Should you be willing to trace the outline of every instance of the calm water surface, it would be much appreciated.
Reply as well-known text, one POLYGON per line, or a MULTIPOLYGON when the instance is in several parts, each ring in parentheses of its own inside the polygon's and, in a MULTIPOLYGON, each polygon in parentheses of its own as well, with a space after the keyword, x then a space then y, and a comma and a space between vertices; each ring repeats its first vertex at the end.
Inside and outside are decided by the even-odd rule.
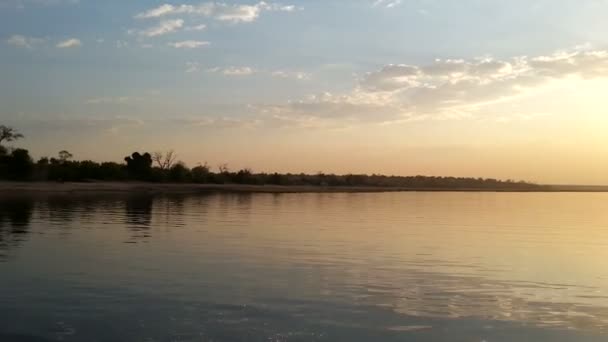
POLYGON ((607 341, 608 333, 608 194, 391 193, 383 194, 221 194, 194 196, 94 196, 0 199, 0 341, 426 341, 607 341))

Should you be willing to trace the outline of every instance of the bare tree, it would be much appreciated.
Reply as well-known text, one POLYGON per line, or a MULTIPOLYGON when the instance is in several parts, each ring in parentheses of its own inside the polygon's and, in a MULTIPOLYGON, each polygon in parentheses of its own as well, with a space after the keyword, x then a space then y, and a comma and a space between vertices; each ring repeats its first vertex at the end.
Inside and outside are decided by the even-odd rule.
POLYGON ((10 142, 24 137, 24 136, 13 128, 8 126, 0 125, 0 144, 4 141, 10 142))
POLYGON ((221 174, 225 174, 229 173, 229 168, 227 163, 223 163, 223 164, 218 165, 218 168, 221 174))
POLYGON ((152 160, 157 164, 160 169, 165 170, 170 169, 174 164, 177 157, 173 150, 171 150, 164 153, 162 152, 154 152, 152 156, 152 160))
POLYGON ((211 168, 206 160, 204 163, 200 163, 200 161, 197 165, 196 168, 200 168, 200 170, 202 170, 208 173, 209 172, 211 168))

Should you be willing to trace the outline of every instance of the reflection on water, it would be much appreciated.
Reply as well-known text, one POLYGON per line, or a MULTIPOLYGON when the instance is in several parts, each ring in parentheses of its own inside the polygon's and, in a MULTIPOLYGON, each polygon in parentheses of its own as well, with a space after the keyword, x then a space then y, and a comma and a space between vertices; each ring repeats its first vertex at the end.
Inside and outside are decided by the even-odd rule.
POLYGON ((4 200, 0 199, 0 261, 5 258, 10 248, 17 246, 24 240, 29 228, 29 223, 32 215, 33 207, 33 202, 29 200, 18 199, 16 200, 4 200))
POLYGON ((539 341, 603 341, 608 333, 608 270, 603 266, 608 254, 608 194, 391 193, 387 194, 222 194, 194 196, 126 196, 98 195, 0 199, 0 341, 121 341, 291 340, 539 341))

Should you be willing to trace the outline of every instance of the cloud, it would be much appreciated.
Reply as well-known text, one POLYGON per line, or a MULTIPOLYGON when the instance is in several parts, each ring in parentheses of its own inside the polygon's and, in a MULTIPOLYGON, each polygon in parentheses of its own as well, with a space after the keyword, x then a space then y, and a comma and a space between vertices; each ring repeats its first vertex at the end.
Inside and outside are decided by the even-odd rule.
POLYGON ((201 31, 206 29, 208 25, 202 24, 199 25, 187 27, 186 28, 185 30, 188 31, 201 31))
MULTIPOLYGON (((400 122, 425 119, 449 119, 473 117, 492 105, 515 100, 529 95, 554 81, 574 77, 586 79, 608 77, 608 51, 596 51, 588 49, 575 49, 568 51, 562 51, 546 56, 527 57, 523 56, 503 60, 486 57, 467 60, 459 59, 441 59, 425 65, 391 64, 369 73, 358 79, 356 86, 351 90, 342 94, 326 93, 314 95, 282 105, 268 105, 256 107, 262 114, 284 118, 296 118, 300 121, 334 120, 339 119, 345 122, 372 122, 379 123, 400 122)), ((519 117, 525 117, 526 113, 520 113, 519 117)))
POLYGON ((72 38, 67 40, 59 42, 56 46, 58 48, 69 48, 78 47, 82 45, 81 41, 78 39, 72 38))
POLYGON ((45 40, 40 38, 28 37, 21 35, 13 35, 6 40, 7 44, 22 48, 32 49, 35 45, 43 43, 45 40))
POLYGON ((288 71, 278 70, 276 71, 272 71, 271 74, 274 77, 283 78, 287 78, 299 80, 310 80, 311 77, 310 74, 304 72, 294 71, 288 71))
POLYGON ((176 7, 172 5, 168 4, 164 4, 158 7, 136 15, 135 18, 140 18, 138 19, 147 18, 152 18, 161 17, 165 15, 179 13, 187 13, 184 11, 176 11, 176 7))
POLYGON ((399 6, 402 2, 402 0, 376 0, 372 3, 372 7, 376 7, 393 8, 399 6))
POLYGON ((176 48, 189 48, 187 49, 197 48, 210 45, 210 42, 205 41, 187 40, 183 41, 170 43, 168 45, 173 47, 176 48))
POLYGON ((180 19, 176 19, 172 20, 165 20, 161 21, 158 25, 139 32, 140 34, 148 37, 153 37, 162 35, 174 32, 183 27, 184 20, 180 19))
POLYGON ((296 7, 292 5, 282 5, 274 3, 269 3, 261 1, 254 5, 238 4, 228 4, 220 2, 207 2, 196 5, 189 5, 185 4, 179 5, 164 4, 158 7, 150 9, 134 16, 138 19, 158 18, 171 15, 185 14, 196 15, 216 19, 214 20, 236 23, 252 22, 259 18, 260 14, 265 11, 286 12, 292 12, 296 10, 296 7))
POLYGON ((203 116, 199 117, 186 117, 169 119, 169 122, 174 124, 190 126, 190 127, 194 126, 212 128, 221 128, 225 129, 236 128, 254 128, 258 127, 262 124, 262 120, 252 118, 218 117, 203 116))
POLYGON ((221 73, 227 76, 246 76, 253 75, 259 71, 251 67, 245 66, 238 67, 234 66, 226 67, 223 68, 219 67, 215 67, 207 69, 206 72, 211 73, 221 73))
POLYGON ((250 67, 227 67, 229 68, 225 68, 222 72, 224 75, 231 76, 246 76, 254 74, 256 70, 250 67))
POLYGON ((295 71, 275 70, 276 71, 271 70, 257 69, 253 67, 245 66, 230 66, 228 67, 215 67, 206 69, 206 72, 211 73, 220 73, 227 76, 249 76, 255 74, 263 74, 278 78, 287 78, 299 80, 310 80, 310 75, 304 72, 295 71))

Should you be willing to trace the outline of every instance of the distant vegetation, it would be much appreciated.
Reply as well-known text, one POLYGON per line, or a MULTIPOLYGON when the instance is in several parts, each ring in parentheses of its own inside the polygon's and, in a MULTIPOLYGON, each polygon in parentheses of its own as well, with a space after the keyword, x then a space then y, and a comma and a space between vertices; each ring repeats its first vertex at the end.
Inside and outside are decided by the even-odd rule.
POLYGON ((7 147, 3 144, 23 138, 23 135, 12 128, 0 125, 0 179, 26 181, 72 181, 76 182, 91 181, 127 181, 131 180, 153 182, 228 184, 323 186, 338 186, 399 187, 425 189, 495 189, 528 190, 540 189, 540 186, 520 181, 502 181, 494 179, 445 177, 368 175, 356 174, 340 175, 320 173, 312 175, 304 174, 255 173, 249 169, 231 171, 227 164, 220 164, 215 172, 206 162, 189 169, 183 162, 176 161, 176 154, 172 151, 167 152, 145 153, 135 152, 124 158, 124 163, 108 162, 101 163, 88 160, 81 161, 73 160, 73 155, 66 150, 60 151, 56 157, 44 157, 34 162, 26 149, 7 147))

